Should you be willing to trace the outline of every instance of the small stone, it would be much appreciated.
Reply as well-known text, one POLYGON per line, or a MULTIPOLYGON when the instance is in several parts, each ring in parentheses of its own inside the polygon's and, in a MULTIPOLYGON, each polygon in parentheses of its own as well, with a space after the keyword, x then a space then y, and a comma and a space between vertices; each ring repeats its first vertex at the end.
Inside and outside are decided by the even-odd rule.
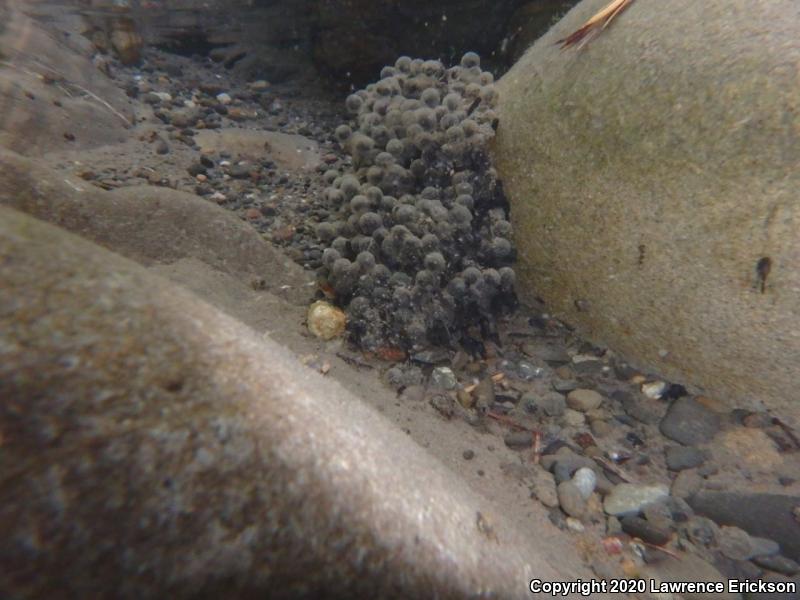
POLYGON ((655 381, 642 384, 641 389, 642 393, 647 397, 651 399, 658 399, 662 397, 668 388, 668 384, 662 381, 655 381))
POLYGON ((231 177, 235 179, 245 179, 249 178, 254 171, 253 165, 246 163, 238 163, 233 165, 232 165, 226 170, 227 174, 231 177))
POLYGON ((466 450, 462 453, 462 457, 466 460, 471 460, 474 458, 475 454, 473 450, 466 450))
POLYGON ((700 516, 692 516, 687 523, 685 527, 686 534, 689 540, 696 545, 708 547, 716 544, 720 533, 720 529, 718 525, 708 518, 700 516))
POLYGON ((331 340, 343 334, 346 326, 346 317, 344 312, 340 309, 324 301, 316 301, 309 308, 307 316, 308 329, 317 337, 324 340, 331 340))
POLYGON ((187 169, 188 173, 193 176, 196 176, 200 174, 207 174, 206 168, 203 164, 199 162, 195 162, 190 165, 187 169))
POLYGON ((544 348, 531 351, 529 355, 533 356, 537 356, 552 366, 559 366, 571 362, 571 358, 564 348, 559 346, 559 347, 548 346, 544 348))
POLYGON ((660 484, 647 485, 643 484, 621 483, 614 488, 604 499, 604 509, 607 514, 618 516, 636 515, 640 512, 643 506, 666 498, 670 494, 667 486, 660 484))
POLYGON ((568 517, 565 519, 565 523, 568 529, 576 533, 580 533, 585 531, 585 527, 581 521, 572 517, 568 517))
POLYGON ((548 416, 562 416, 566 409, 566 402, 564 396, 556 392, 546 392, 534 400, 536 406, 548 416))
POLYGON ((456 396, 458 401, 464 408, 469 409, 473 408, 475 404, 475 399, 472 394, 463 389, 458 389, 456 396))
POLYGON ((572 409, 584 412, 598 408, 601 404, 603 400, 603 396, 594 390, 582 389, 576 389, 568 393, 566 400, 567 405, 572 409))
POLYGON ((569 516, 577 518, 583 517, 586 512, 586 502, 580 491, 576 485, 570 481, 564 481, 558 485, 557 492, 560 506, 565 513, 569 516))
POLYGON ((479 383, 472 392, 475 401, 474 406, 479 410, 487 410, 492 406, 495 401, 495 390, 493 381, 489 376, 480 381, 479 383))
MULTIPOLYGON (((561 380, 566 381, 570 381, 574 383, 571 389, 575 389, 579 385, 572 380, 575 374, 572 370, 568 365, 562 365, 556 369, 556 374, 561 380)), ((564 390, 555 390, 559 392, 564 390)))
POLYGON ((578 428, 585 425, 585 416, 583 413, 570 409, 566 409, 562 418, 562 420, 565 426, 578 428))
POLYGON ((612 516, 608 516, 606 520, 606 534, 609 536, 618 534, 622 532, 622 529, 620 521, 617 517, 612 516))
POLYGON ((552 474, 537 465, 533 473, 532 492, 541 503, 550 508, 558 507, 559 503, 557 493, 556 483, 552 474))
POLYGON ((245 210, 245 218, 251 221, 258 220, 262 218, 262 213, 256 208, 252 207, 245 210))
POLYGON ((657 424, 663 417, 663 409, 651 400, 639 396, 635 396, 629 392, 624 390, 617 390, 611 394, 611 398, 620 402, 624 411, 634 419, 645 424, 657 424))
POLYGON ((227 93, 222 92, 224 93, 221 93, 217 94, 216 99, 220 104, 225 105, 229 105, 232 101, 232 97, 227 93))
POLYGON ((695 445, 710 441, 721 427, 721 420, 719 415, 689 397, 682 397, 672 403, 667 413, 660 423, 659 428, 662 434, 671 439, 685 445, 695 445))
POLYGON ((614 428, 606 421, 602 420, 593 420, 590 424, 591 429, 593 434, 597 437, 601 438, 611 434, 614 428))
POLYGON ((576 471, 572 479, 573 484, 577 487, 584 499, 588 499, 594 491, 597 481, 597 477, 594 471, 591 468, 583 467, 576 471))
POLYGON ((648 521, 639 517, 629 516, 621 519, 622 530, 632 536, 640 539, 646 542, 659 546, 667 543, 671 538, 671 534, 669 530, 665 530, 648 521))
POLYGON ((692 469, 687 469, 679 472, 672 484, 670 489, 671 495, 680 498, 685 499, 692 496, 701 489, 704 480, 696 470, 692 469))
POLYGON ((612 367, 615 375, 621 380, 626 382, 635 376, 639 374, 639 371, 627 363, 618 359, 614 359, 612 362, 612 367))
POLYGON ((456 376, 449 367, 435 367, 431 374, 431 384, 436 387, 447 390, 451 390, 455 388, 457 384, 456 376))
POLYGON ((669 530, 673 525, 674 521, 672 512, 667 502, 670 499, 665 500, 645 505, 642 510, 643 517, 651 524, 663 530, 669 530))
POLYGON ((720 551, 729 558, 740 561, 744 561, 759 555, 772 555, 777 554, 780 550, 777 543, 763 538, 752 538, 746 531, 734 526, 722 526, 719 533, 718 542, 720 551))
POLYGON ((704 463, 708 457, 708 453, 705 451, 692 446, 674 446, 666 448, 665 455, 667 465, 670 470, 677 471, 698 467, 704 463))
POLYGON ((504 436, 504 441, 507 446, 512 449, 519 450, 530 448, 533 443, 533 436, 530 432, 524 431, 519 432, 513 432, 509 433, 504 436))
POLYGON ((429 401, 431 405, 441 416, 447 420, 451 419, 455 413, 455 401, 449 396, 442 394, 434 394, 429 401))
POLYGON ((757 556, 752 558, 752 562, 758 566, 775 572, 790 576, 794 575, 800 571, 800 565, 796 562, 788 558, 781 555, 768 555, 766 556, 757 556))
POLYGON ((170 150, 168 144, 163 140, 159 140, 156 145, 156 153, 160 155, 168 154, 170 150))
POLYGON ((540 378, 544 375, 544 369, 536 366, 524 360, 518 362, 517 368, 517 372, 520 378, 527 381, 540 378))
MULTIPOLYGON (((166 92, 152 92, 152 97, 153 96, 158 99, 158 102, 167 103, 172 102, 173 98, 172 95, 166 92)), ((150 98, 151 94, 148 94, 147 97, 150 98)))
POLYGON ((254 91, 262 91, 266 89, 270 86, 269 82, 265 80, 257 80, 250 82, 247 84, 250 89, 254 91))
POLYGON ((752 548, 753 556, 765 556, 776 555, 780 553, 780 547, 778 543, 770 539, 756 536, 750 536, 752 548))
MULTIPOLYGON (((572 375, 571 372, 564 377, 555 378, 552 383, 553 389, 557 392, 563 393, 567 393, 578 388, 578 382, 571 378, 572 375)), ((561 367, 558 369, 569 369, 566 367, 561 367)))

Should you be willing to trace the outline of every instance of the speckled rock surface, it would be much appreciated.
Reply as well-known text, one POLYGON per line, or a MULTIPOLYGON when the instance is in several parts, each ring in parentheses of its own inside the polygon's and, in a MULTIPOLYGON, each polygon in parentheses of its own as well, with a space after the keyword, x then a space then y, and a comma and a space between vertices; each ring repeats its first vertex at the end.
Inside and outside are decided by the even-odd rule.
POLYGON ((796 356, 800 355, 800 252, 798 194, 800 187, 800 116, 797 107, 800 19, 793 0, 766 3, 676 0, 666 12, 659 3, 634 2, 613 24, 581 50, 561 50, 555 43, 605 5, 605 0, 585 0, 548 33, 498 82, 500 123, 493 155, 510 201, 519 255, 518 270, 524 295, 543 297, 553 310, 586 335, 679 382, 696 385, 731 403, 756 404, 756 398, 798 420, 796 356))
POLYGON ((525 598, 530 577, 561 578, 541 550, 518 537, 486 502, 476 499, 457 478, 376 413, 334 385, 302 368, 274 343, 131 262, 64 231, 7 208, 0 208, 0 398, 0 482, 0 528, 7 543, 0 545, 0 594, 4 597, 230 597, 300 597, 473 598, 480 589, 482 597, 525 598))

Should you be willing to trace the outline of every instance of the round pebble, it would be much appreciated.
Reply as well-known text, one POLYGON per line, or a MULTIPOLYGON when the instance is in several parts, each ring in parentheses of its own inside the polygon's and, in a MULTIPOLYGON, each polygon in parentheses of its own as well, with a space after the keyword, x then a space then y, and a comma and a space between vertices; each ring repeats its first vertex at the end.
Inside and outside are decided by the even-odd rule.
POLYGON ((569 392, 566 399, 567 406, 572 409, 582 412, 586 412, 598 408, 601 404, 603 400, 603 396, 594 390, 582 389, 576 389, 569 392))
POLYGON ((577 518, 582 518, 586 512, 586 501, 580 490, 575 484, 570 481, 563 481, 557 487, 557 493, 560 505, 563 511, 569 516, 577 518))

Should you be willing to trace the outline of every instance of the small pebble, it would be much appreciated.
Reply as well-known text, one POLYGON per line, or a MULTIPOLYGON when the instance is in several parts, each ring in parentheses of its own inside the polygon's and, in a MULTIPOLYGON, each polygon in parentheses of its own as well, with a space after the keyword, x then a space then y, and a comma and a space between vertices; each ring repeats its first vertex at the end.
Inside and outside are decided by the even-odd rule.
POLYGON ((654 399, 658 399, 662 397, 668 388, 668 384, 662 381, 655 381, 642 384, 641 389, 642 393, 649 398, 654 399))
POLYGON ((566 525, 568 529, 577 533, 581 533, 581 532, 585 531, 585 527, 581 521, 573 517, 567 517, 565 521, 566 525))
POLYGON ((672 446, 667 448, 665 452, 666 464, 670 470, 677 471, 698 467, 704 463, 708 456, 707 452, 692 446, 672 446))
POLYGON ((533 394, 526 394, 523 398, 528 395, 528 400, 532 398, 535 405, 548 416, 562 416, 566 409, 566 402, 564 396, 556 392, 546 392, 538 397, 533 394))
POLYGON ((519 432, 513 432, 509 433, 504 436, 504 441, 507 447, 518 450, 532 447, 533 441, 533 437, 531 433, 526 431, 521 431, 519 432))
POLYGON ((692 516, 686 524, 685 529, 688 539, 694 544, 707 547, 716 544, 720 531, 719 526, 711 520, 705 517, 699 516, 692 516))
POLYGON ((559 503, 557 493, 556 483, 553 475, 539 466, 537 466, 533 473, 532 492, 541 503, 550 508, 558 507, 559 503))
POLYGON ((768 548, 775 551, 767 552, 757 551, 756 546, 748 533, 738 527, 730 526, 721 526, 718 539, 720 551, 729 558, 741 561, 748 560, 754 556, 766 554, 777 554, 780 550, 775 542, 773 547, 768 548))
POLYGON ((695 445, 709 442, 719 430, 721 426, 721 420, 719 415, 691 397, 682 397, 672 403, 667 413, 660 423, 659 428, 662 434, 671 439, 685 445, 695 445))
POLYGON ((786 575, 792 576, 800 571, 800 565, 796 562, 788 558, 781 555, 769 555, 765 556, 756 556, 751 559, 756 565, 765 569, 786 575))
POLYGON ((639 513, 643 506, 666 498, 670 494, 667 486, 660 484, 647 485, 643 484, 621 483, 614 488, 604 499, 604 509, 607 514, 618 516, 635 515, 639 513))
POLYGON ((598 408, 601 404, 603 400, 603 396, 594 390, 582 389, 575 389, 568 393, 566 400, 566 404, 572 409, 582 412, 586 412, 598 408))
MULTIPOLYGON (((571 379, 571 372, 569 372, 566 378, 555 378, 552 383, 553 389, 557 392, 563 393, 567 393, 573 390, 577 389, 578 384, 576 380, 571 379)), ((567 369, 569 368, 563 367, 559 369, 567 369)))
POLYGON ((466 460, 471 460, 474 458, 475 454, 473 450, 466 450, 462 453, 462 457, 466 460))
POLYGON ((435 367, 431 374, 431 384, 436 387, 447 390, 451 390, 455 388, 457 384, 456 376, 449 367, 435 367))
POLYGON ((671 538, 671 534, 669 530, 665 530, 639 517, 629 516, 621 519, 622 530, 632 536, 640 539, 646 542, 659 546, 667 543, 671 538))
POLYGON ((586 512, 586 502, 581 492, 575 484, 570 481, 564 481, 559 484, 557 488, 559 503, 563 511, 569 516, 577 518, 583 517, 586 512))
POLYGON ((565 427, 570 427, 579 428, 585 426, 586 422, 585 415, 581 412, 570 409, 566 409, 562 417, 562 421, 565 427))
POLYGON ((701 489, 704 481, 700 474, 695 469, 687 469, 679 472, 672 484, 670 490, 672 496, 684 499, 689 498, 701 489))
POLYGON ((601 438, 611 434, 614 428, 606 421, 602 420, 593 420, 590 425, 592 432, 596 437, 601 438))
POLYGON ((594 491, 597 481, 597 477, 594 471, 590 468, 586 467, 582 467, 576 471, 572 479, 573 484, 577 487, 584 499, 588 499, 594 491))

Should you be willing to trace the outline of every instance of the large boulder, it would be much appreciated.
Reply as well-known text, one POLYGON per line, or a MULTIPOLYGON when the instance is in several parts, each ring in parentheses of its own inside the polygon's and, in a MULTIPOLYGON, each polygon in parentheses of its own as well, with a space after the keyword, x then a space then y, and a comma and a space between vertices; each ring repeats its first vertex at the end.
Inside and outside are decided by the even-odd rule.
POLYGON ((635 2, 606 29, 582 48, 562 49, 556 44, 606 4, 606 0, 584 0, 544 37, 500 80, 499 126, 493 155, 511 201, 519 254, 518 270, 522 295, 543 297, 554 312, 592 338, 617 350, 639 365, 720 396, 731 403, 759 404, 786 411, 798 422, 800 327, 800 82, 800 14, 795 1, 751 2, 747 0, 673 0, 667 8, 659 2, 635 2))
POLYGON ((473 494, 465 483, 409 439, 407 435, 338 386, 306 368, 275 343, 140 266, 76 236, 6 207, 0 207, 0 476, 0 596, 7 598, 91 597, 96 598, 527 598, 529 578, 552 580, 575 575, 574 568, 560 572, 533 537, 523 538, 493 504, 473 494))
POLYGON ((71 149, 78 150, 122 141, 128 138, 134 119, 130 98, 91 60, 94 52, 90 43, 77 32, 75 21, 69 16, 27 0, 6 0, 0 3, 0 108, 0 145, 28 156, 41 156, 49 152, 71 149))

